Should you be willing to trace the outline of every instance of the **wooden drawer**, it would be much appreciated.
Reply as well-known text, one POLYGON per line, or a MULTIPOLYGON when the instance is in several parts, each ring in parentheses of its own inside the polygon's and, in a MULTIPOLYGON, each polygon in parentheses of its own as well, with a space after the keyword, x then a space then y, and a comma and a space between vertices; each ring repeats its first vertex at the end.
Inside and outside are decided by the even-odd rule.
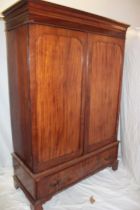
POLYGON ((114 147, 107 150, 88 158, 83 160, 76 164, 70 167, 49 176, 45 177, 38 182, 38 198, 42 198, 46 196, 52 195, 70 186, 83 178, 92 174, 98 170, 107 166, 107 165, 111 165, 116 158, 117 151, 117 147, 114 147))

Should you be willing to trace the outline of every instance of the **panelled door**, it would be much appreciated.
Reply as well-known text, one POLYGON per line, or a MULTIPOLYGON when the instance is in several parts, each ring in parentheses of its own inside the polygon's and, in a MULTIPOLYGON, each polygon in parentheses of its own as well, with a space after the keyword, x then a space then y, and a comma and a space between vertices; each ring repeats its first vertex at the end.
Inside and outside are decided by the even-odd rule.
POLYGON ((76 157, 81 155, 83 152, 83 142, 84 98, 84 75, 86 51, 87 34, 82 32, 78 32, 70 30, 52 27, 37 25, 32 25, 30 28, 30 36, 32 37, 30 43, 30 80, 31 84, 32 118, 33 151, 33 153, 35 160, 35 170, 40 171, 66 161, 71 160, 76 157))
POLYGON ((105 145, 117 139, 116 133, 117 133, 118 114, 120 91, 120 87, 122 72, 123 50, 123 40, 115 38, 99 35, 95 35, 89 34, 88 39, 88 50, 89 56, 88 67, 87 92, 86 115, 85 146, 85 152, 92 151, 105 145))

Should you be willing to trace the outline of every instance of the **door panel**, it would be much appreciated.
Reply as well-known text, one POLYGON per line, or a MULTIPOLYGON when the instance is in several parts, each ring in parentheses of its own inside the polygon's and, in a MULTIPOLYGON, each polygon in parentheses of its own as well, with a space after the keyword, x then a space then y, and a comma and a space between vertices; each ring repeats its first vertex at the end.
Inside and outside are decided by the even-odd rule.
POLYGON ((82 93, 83 75, 86 34, 63 29, 60 29, 43 26, 32 26, 31 33, 34 38, 31 42, 30 48, 31 50, 31 82, 32 92, 33 112, 33 135, 36 140, 36 144, 34 146, 35 154, 37 154, 37 161, 41 169, 61 163, 80 155, 83 151, 83 143, 82 134, 83 130, 82 127, 83 121, 82 93), (32 57, 36 61, 35 65, 32 61, 32 57))
POLYGON ((86 146, 86 150, 91 151, 104 145, 116 139, 116 133, 118 117, 118 106, 120 93, 120 89, 122 70, 122 58, 123 40, 97 35, 89 35, 89 75, 88 82, 89 86, 88 105, 89 108, 87 114, 87 131, 86 135, 87 141, 86 146))

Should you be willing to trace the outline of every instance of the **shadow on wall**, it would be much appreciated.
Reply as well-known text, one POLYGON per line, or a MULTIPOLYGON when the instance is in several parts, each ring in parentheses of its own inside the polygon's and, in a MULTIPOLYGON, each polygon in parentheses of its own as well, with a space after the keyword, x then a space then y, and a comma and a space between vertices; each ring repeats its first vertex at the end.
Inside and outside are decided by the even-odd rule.
POLYGON ((140 185, 140 169, 139 165, 140 161, 140 57, 139 59, 140 51, 140 28, 129 28, 126 39, 125 57, 124 68, 123 84, 122 95, 121 109, 120 120, 120 132, 122 143, 122 154, 123 160, 125 164, 129 169, 135 178, 138 184, 140 185))

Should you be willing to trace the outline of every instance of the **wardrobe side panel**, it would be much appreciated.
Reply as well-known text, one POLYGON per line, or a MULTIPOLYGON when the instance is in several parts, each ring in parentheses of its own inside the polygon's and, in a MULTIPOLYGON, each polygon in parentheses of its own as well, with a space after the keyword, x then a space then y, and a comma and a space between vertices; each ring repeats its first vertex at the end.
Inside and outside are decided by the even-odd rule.
POLYGON ((25 25, 9 31, 7 31, 7 39, 8 61, 8 67, 9 83, 10 103, 11 115, 12 133, 14 149, 14 152, 23 160, 25 164, 32 168, 31 133, 31 129, 30 100, 29 85, 28 52, 28 27, 29 26, 25 25))

